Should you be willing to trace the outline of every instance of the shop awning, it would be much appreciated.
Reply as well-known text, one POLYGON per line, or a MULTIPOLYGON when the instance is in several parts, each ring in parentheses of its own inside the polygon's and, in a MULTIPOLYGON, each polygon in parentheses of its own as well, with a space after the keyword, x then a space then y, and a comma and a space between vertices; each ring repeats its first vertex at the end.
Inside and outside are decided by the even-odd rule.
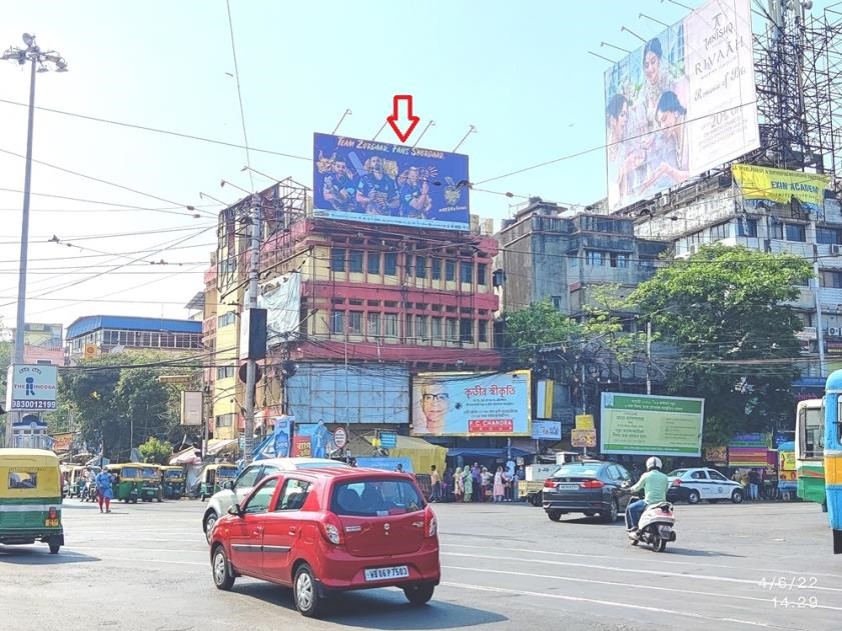
POLYGON ((229 440, 208 440, 207 455, 216 456, 224 452, 239 449, 239 439, 231 439, 229 440))
MULTIPOLYGON (((508 449, 504 447, 502 448, 480 448, 466 447, 464 448, 449 448, 447 455, 449 457, 455 457, 460 456, 470 458, 505 458, 508 454, 508 449)), ((512 458, 521 457, 525 457, 533 454, 512 446, 511 453, 512 458)))

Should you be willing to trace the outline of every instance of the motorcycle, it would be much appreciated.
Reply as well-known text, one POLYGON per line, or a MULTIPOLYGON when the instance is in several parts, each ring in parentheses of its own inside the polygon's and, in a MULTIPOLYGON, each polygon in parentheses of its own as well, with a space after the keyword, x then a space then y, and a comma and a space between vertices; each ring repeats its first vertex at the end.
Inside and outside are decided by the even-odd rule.
POLYGON ((670 502, 661 502, 656 504, 648 505, 642 514, 636 531, 627 531, 631 546, 636 546, 642 542, 651 547, 654 552, 663 552, 668 542, 676 542, 675 521, 673 506, 670 502))
POLYGON ((88 483, 80 495, 80 500, 83 502, 97 502, 97 492, 96 485, 94 481, 89 481, 88 483))
POLYGON ((654 552, 663 552, 668 542, 676 542, 676 534, 674 529, 675 521, 672 504, 667 501, 647 506, 641 517, 637 531, 632 531, 628 533, 631 545, 635 546, 642 542, 651 546, 654 552))

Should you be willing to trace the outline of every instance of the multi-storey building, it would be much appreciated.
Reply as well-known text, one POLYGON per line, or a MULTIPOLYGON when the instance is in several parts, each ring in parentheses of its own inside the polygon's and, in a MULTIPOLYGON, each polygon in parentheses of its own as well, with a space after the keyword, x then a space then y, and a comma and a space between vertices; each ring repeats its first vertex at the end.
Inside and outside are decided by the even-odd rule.
MULTIPOLYGON (((24 364, 49 364, 60 366, 65 365, 65 350, 63 342, 63 324, 26 323, 24 333, 24 364)), ((10 332, 13 340, 15 335, 13 328, 10 332)))
POLYGON ((825 190, 823 202, 817 212, 808 212, 798 203, 777 203, 771 200, 748 200, 730 175, 726 173, 713 178, 702 179, 697 184, 639 205, 632 209, 635 220, 635 232, 639 237, 669 240, 673 243, 676 256, 685 257, 694 254, 703 245, 714 243, 743 246, 751 249, 775 253, 787 252, 808 259, 817 271, 817 281, 800 287, 798 297, 792 304, 801 317, 804 327, 800 334, 806 361, 800 364, 803 376, 820 378, 831 370, 842 368, 842 207, 834 191, 825 190), (823 339, 826 358, 824 370, 819 359, 819 328, 823 339))
MULTIPOLYGON (((499 303, 492 287, 492 259, 497 250, 494 238, 473 233, 365 223, 315 217, 310 213, 304 189, 287 180, 260 194, 263 232, 260 260, 261 303, 269 310, 269 352, 257 392, 258 421, 289 413, 300 423, 346 424, 358 428, 407 428, 410 422, 410 375, 415 371, 442 370, 496 369, 501 362, 492 340, 493 319, 499 303), (294 286, 279 306, 272 298, 294 286)), ((234 438, 245 427, 240 406, 244 395, 237 376, 238 315, 247 279, 247 241, 241 237, 247 209, 238 204, 219 213, 218 250, 206 278, 204 343, 214 352, 216 371, 212 376, 214 438, 234 438)))
POLYGON ((181 352, 202 349, 202 323, 198 321, 126 316, 91 315, 78 318, 67 329, 66 340, 70 361, 93 357, 100 354, 125 350, 151 350, 181 352))

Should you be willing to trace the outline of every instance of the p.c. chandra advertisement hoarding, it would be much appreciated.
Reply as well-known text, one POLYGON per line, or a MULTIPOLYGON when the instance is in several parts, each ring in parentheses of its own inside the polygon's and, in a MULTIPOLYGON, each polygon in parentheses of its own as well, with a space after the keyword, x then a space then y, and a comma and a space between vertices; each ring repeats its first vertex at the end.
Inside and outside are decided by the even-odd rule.
POLYGON ((653 456, 701 456, 701 448, 705 399, 614 393, 601 393, 600 451, 605 454, 627 454, 653 456))
POLYGON ((469 191, 468 156, 407 146, 315 133, 314 138, 314 212, 316 216, 381 224, 405 225, 454 230, 467 230, 469 226, 469 191))
POLYGON ((420 373, 413 381, 412 435, 420 436, 531 436, 531 373, 527 369, 504 373, 488 374, 466 373, 420 373))
POLYGON ((750 0, 711 0, 610 68, 605 74, 607 175, 609 210, 615 211, 677 185, 696 175, 757 148, 760 143, 757 114, 753 59, 750 0))

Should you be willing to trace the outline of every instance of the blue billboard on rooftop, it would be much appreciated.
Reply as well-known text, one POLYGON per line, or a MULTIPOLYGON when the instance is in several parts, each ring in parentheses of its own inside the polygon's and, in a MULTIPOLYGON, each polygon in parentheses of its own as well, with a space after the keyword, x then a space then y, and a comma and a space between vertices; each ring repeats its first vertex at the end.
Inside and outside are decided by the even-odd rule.
POLYGON ((315 215, 332 219, 466 231, 469 227, 469 192, 468 157, 464 155, 374 141, 315 133, 314 138, 314 187, 315 215))

